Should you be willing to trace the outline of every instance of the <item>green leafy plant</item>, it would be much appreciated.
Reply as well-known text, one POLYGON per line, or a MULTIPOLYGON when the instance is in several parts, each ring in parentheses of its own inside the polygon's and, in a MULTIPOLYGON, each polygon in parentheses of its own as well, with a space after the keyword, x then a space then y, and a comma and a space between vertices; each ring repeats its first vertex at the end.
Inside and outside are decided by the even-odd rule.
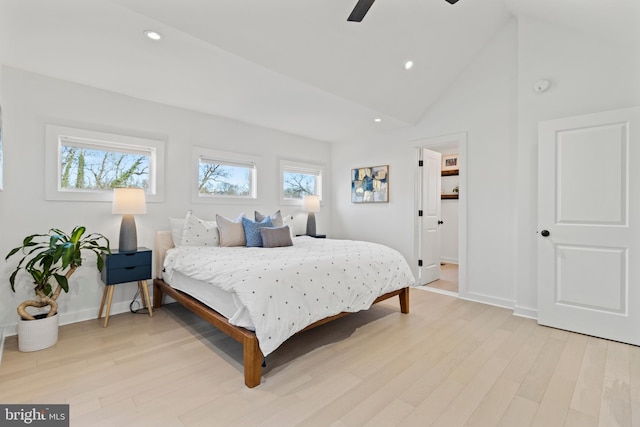
POLYGON ((109 240, 104 236, 98 233, 84 235, 87 227, 79 226, 74 228, 70 234, 54 228, 50 229, 47 234, 35 234, 28 236, 23 240, 22 245, 11 250, 4 259, 7 260, 14 255, 19 254, 23 255, 10 277, 10 287, 15 293, 15 283, 18 273, 22 270, 31 275, 35 286, 34 291, 39 300, 28 300, 21 303, 17 309, 19 316, 25 320, 35 320, 33 316, 26 311, 27 307, 50 307, 47 317, 57 314, 58 305, 56 301, 62 290, 69 292, 69 278, 82 264, 82 252, 87 250, 95 253, 97 258, 97 268, 101 272, 105 264, 100 254, 104 252, 110 253, 109 240))

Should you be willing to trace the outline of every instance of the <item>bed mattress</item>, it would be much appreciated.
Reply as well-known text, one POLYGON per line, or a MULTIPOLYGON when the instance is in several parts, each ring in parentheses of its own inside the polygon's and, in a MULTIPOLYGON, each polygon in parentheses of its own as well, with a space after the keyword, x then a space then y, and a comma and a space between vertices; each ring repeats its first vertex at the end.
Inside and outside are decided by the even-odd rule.
POLYGON ((254 327, 247 310, 241 303, 238 298, 233 292, 229 292, 200 280, 196 280, 176 271, 171 277, 171 286, 176 289, 191 296, 224 316, 233 324, 254 331, 254 327))

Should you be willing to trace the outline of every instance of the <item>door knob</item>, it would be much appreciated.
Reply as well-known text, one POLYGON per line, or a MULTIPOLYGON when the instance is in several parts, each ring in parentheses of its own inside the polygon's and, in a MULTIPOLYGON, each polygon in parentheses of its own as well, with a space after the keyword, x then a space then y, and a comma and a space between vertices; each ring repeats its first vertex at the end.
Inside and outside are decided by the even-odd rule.
POLYGON ((540 234, 544 237, 546 237, 550 236, 550 232, 549 231, 545 229, 546 230, 542 230, 540 234))
POLYGON ((438 225, 442 225, 444 222, 442 220, 438 220, 438 225))

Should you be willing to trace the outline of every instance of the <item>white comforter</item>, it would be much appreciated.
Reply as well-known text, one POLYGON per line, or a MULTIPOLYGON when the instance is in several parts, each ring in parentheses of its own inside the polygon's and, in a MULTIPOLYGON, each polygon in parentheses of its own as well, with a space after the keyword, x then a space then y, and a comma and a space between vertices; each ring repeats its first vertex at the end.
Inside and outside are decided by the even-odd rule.
POLYGON ((252 320, 262 353, 266 356, 277 348, 289 337, 316 321, 345 311, 352 312, 368 309, 378 296, 405 287, 415 285, 415 279, 404 257, 397 251, 382 245, 359 241, 323 239, 299 237, 294 239, 294 246, 281 248, 211 247, 179 247, 169 251, 165 259, 165 280, 170 284, 172 273, 178 272, 234 293, 247 309, 252 320))

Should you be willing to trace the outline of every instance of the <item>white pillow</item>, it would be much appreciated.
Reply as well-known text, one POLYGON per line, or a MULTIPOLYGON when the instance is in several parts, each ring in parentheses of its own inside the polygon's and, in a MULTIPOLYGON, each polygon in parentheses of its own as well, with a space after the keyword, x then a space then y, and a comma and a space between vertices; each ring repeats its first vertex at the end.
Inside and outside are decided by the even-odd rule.
POLYGON ((196 217, 190 212, 188 212, 185 221, 181 243, 184 246, 220 246, 220 241, 217 227, 215 221, 205 221, 196 217))
MULTIPOLYGON (((270 217, 271 220, 274 227, 281 227, 284 225, 283 220, 280 209, 273 214, 270 217)), ((262 222, 266 216, 257 211, 254 211, 254 214, 255 222, 262 222)))
POLYGON ((282 216, 283 224, 289 227, 291 238, 295 237, 294 228, 294 219, 292 215, 287 215, 283 217, 282 216))
POLYGON ((220 247, 246 246, 246 240, 244 228, 242 222, 242 218, 245 214, 241 214, 236 221, 231 220, 220 215, 216 215, 216 220, 218 227, 220 239, 220 247))
POLYGON ((170 218, 170 225, 172 238, 175 246, 178 247, 182 245, 182 240, 183 232, 186 220, 183 218, 170 218))

